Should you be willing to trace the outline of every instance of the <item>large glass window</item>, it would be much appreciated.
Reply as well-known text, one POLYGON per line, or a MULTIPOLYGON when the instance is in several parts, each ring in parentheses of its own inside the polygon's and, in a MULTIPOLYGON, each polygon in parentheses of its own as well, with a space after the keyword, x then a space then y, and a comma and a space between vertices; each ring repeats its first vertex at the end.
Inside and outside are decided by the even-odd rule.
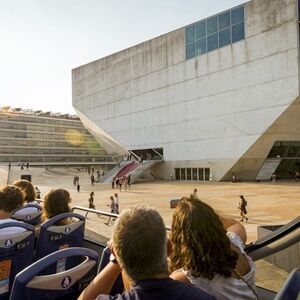
POLYGON ((200 55, 207 52, 206 38, 203 38, 199 40, 196 43, 196 55, 200 55))
POLYGON ((207 37, 207 50, 208 52, 218 48, 218 33, 214 33, 216 34, 213 34, 207 37))
POLYGON ((196 24, 196 40, 200 39, 204 37, 206 37, 206 21, 202 21, 197 23, 196 24))
POLYGON ((198 169, 197 168, 193 168, 192 171, 192 180, 197 180, 198 179, 198 175, 197 177, 198 173, 198 169))
POLYGON ((225 46, 239 41, 245 38, 244 9, 243 5, 227 11, 220 14, 187 26, 185 31, 186 37, 186 58, 187 60, 225 46))
POLYGON ((300 141, 276 141, 271 149, 269 154, 268 157, 287 158, 289 158, 300 157, 300 141))
POLYGON ((178 180, 185 180, 192 181, 190 180, 209 181, 210 179, 210 169, 208 168, 175 168, 175 179, 178 180))
POLYGON ((198 170, 199 176, 200 177, 198 177, 200 181, 203 181, 204 180, 204 176, 203 172, 205 170, 203 168, 199 168, 198 170))
POLYGON ((219 47, 222 47, 227 45, 231 43, 230 28, 226 28, 228 29, 225 29, 221 31, 219 31, 219 47))
POLYGON ((191 180, 191 170, 192 169, 188 168, 186 170, 186 178, 187 180, 191 180))
POLYGON ((195 57, 195 43, 191 43, 191 44, 186 45, 186 59, 189 59, 195 57))
POLYGON ((210 169, 208 168, 206 168, 204 169, 205 173, 205 181, 209 181, 210 177, 210 169))
POLYGON ((190 44, 189 43, 195 42, 195 25, 190 25, 192 26, 188 26, 186 29, 186 44, 190 44))
POLYGON ((244 21, 244 7, 242 6, 239 7, 231 10, 231 24, 234 24, 244 21))
POLYGON ((233 43, 241 40, 244 39, 244 23, 239 23, 237 24, 232 26, 232 41, 233 43))
POLYGON ((219 30, 225 29, 226 28, 230 26, 230 11, 223 13, 218 16, 219 23, 218 26, 219 30))
POLYGON ((207 35, 209 35, 218 31, 218 17, 216 16, 214 17, 210 17, 212 18, 207 19, 207 35))
POLYGON ((180 169, 181 171, 180 175, 181 174, 180 178, 182 179, 180 180, 186 180, 186 170, 187 169, 184 168, 180 169))

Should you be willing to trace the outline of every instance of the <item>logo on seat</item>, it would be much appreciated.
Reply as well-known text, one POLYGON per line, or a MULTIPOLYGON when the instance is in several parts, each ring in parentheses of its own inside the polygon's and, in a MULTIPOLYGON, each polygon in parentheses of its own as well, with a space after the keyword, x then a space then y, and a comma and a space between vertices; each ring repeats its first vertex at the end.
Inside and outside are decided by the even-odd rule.
POLYGON ((68 227, 65 228, 65 233, 68 233, 72 230, 68 227))
POLYGON ((4 242, 4 246, 7 248, 11 247, 13 243, 11 239, 9 239, 4 242))
POLYGON ((61 283, 61 287, 65 289, 69 288, 71 284, 72 281, 70 276, 67 276, 63 278, 61 283))
POLYGON ((25 218, 26 220, 30 220, 31 218, 30 214, 29 216, 28 214, 25 218))

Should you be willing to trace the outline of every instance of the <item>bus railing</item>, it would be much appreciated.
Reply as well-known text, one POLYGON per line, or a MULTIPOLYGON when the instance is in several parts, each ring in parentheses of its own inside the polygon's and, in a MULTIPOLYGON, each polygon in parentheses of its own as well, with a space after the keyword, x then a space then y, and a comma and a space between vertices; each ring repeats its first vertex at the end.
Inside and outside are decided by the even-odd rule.
MULTIPOLYGON (((78 210, 90 213, 95 213, 93 214, 101 215, 109 217, 118 218, 119 216, 119 214, 116 214, 100 210, 97 210, 83 207, 79 206, 73 206, 71 209, 72 213, 74 210, 78 210)), ((170 231, 171 229, 171 227, 169 226, 165 226, 166 228, 166 230, 170 231)))
MULTIPOLYGON (((91 213, 95 214, 99 216, 100 215, 108 217, 117 218, 119 217, 119 214, 117 214, 105 211, 94 209, 87 208, 85 207, 78 206, 74 206, 70 208, 73 213, 76 210, 82 211, 87 213, 91 213)), ((39 203, 43 203, 43 200, 41 199, 35 199, 35 201, 39 203)), ((170 231, 171 229, 171 227, 169 226, 165 226, 167 231, 170 231)))
POLYGON ((71 207, 71 209, 72 213, 73 212, 76 210, 83 211, 85 212, 97 214, 98 216, 101 215, 109 217, 118 218, 119 214, 117 214, 105 211, 93 209, 83 207, 79 206, 75 206, 71 207))

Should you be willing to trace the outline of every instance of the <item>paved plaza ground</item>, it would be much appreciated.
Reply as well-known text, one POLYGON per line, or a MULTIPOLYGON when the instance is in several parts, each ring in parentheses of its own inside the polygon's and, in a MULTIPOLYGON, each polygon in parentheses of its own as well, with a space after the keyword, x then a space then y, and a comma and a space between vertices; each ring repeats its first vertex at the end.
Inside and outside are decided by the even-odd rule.
MULTIPOLYGON (((72 199, 72 206, 76 205, 88 208, 88 200, 90 191, 94 191, 96 208, 100 210, 109 211, 109 197, 116 192, 119 194, 121 211, 126 208, 136 204, 145 205, 149 205, 156 208, 160 212, 164 219, 166 225, 171 225, 173 211, 169 205, 169 199, 190 195, 195 187, 198 189, 198 195, 201 200, 209 204, 220 213, 234 218, 239 220, 239 213, 238 209, 239 195, 243 194, 248 202, 248 222, 244 223, 248 236, 248 243, 257 239, 257 225, 285 224, 299 215, 300 209, 300 182, 286 181, 251 183, 228 183, 176 182, 178 181, 168 182, 138 183, 133 185, 128 191, 124 191, 112 190, 110 185, 99 184, 91 185, 88 174, 84 171, 80 172, 75 169, 54 169, 46 171, 41 168, 32 168, 29 170, 21 170, 17 167, 13 167, 8 180, 11 182, 19 178, 21 174, 32 174, 32 180, 33 184, 39 187, 43 194, 51 188, 64 188, 70 191, 72 199), (81 188, 79 193, 73 183, 73 176, 79 175, 81 188)), ((110 236, 113 225, 108 226, 104 224, 107 222, 107 217, 99 217, 89 213, 87 221, 87 228, 91 231, 106 237, 110 236)), ((279 270, 275 270, 264 263, 264 272, 277 272, 278 276, 286 276, 285 272, 279 270)), ((269 281, 269 287, 280 286, 281 282, 276 276, 271 276, 277 279, 269 281)))
MULTIPOLYGON (((170 182, 136 183, 126 192, 124 191, 120 192, 116 189, 112 190, 110 185, 99 184, 91 185, 87 172, 79 172, 74 169, 54 169, 50 171, 44 171, 41 169, 20 170, 15 166, 10 177, 10 182, 20 177, 21 173, 28 174, 32 174, 32 180, 33 184, 39 186, 43 194, 48 190, 52 188, 64 188, 70 191, 72 199, 72 206, 76 205, 88 207, 89 192, 94 191, 96 208, 100 210, 109 211, 109 197, 116 192, 119 194, 121 210, 136 204, 145 205, 149 205, 156 208, 160 212, 164 219, 166 225, 171 225, 173 211, 169 205, 169 199, 190 195, 195 187, 198 189, 198 195, 201 200, 207 203, 222 214, 232 217, 239 220, 239 212, 238 207, 239 195, 243 194, 248 202, 248 222, 244 224, 246 228, 248 236, 248 242, 254 241, 257 237, 257 225, 284 224, 288 222, 299 215, 300 209, 300 182, 288 181, 277 181, 275 184, 270 182, 252 183, 224 183, 180 182, 176 181, 170 182), (77 192, 76 188, 73 184, 73 178, 76 173, 80 178, 80 192, 77 192)), ((99 218, 90 214, 88 217, 88 227, 103 235, 109 235, 112 226, 105 225, 107 218, 99 218)))

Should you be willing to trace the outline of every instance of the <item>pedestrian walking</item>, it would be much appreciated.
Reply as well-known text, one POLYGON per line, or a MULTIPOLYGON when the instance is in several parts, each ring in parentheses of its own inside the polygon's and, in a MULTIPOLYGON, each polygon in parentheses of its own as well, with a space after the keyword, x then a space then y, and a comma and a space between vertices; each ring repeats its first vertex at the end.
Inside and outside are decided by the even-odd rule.
POLYGON ((124 175, 122 179, 125 192, 126 191, 127 191, 128 182, 127 181, 127 177, 124 175))
POLYGON ((90 178, 91 180, 91 185, 94 185, 95 178, 93 174, 92 174, 90 178))
MULTIPOLYGON (((88 200, 89 204, 89 209, 96 209, 95 205, 94 204, 94 194, 93 190, 90 194, 90 196, 88 200)), ((88 213, 87 211, 85 217, 87 217, 88 213)), ((98 217, 100 217, 100 214, 97 214, 98 217)))
POLYGON ((119 198, 117 193, 115 193, 114 196, 114 210, 116 214, 119 214, 119 198))
POLYGON ((130 190, 131 182, 131 175, 130 173, 127 177, 127 183, 130 190))
POLYGON ((197 191, 196 187, 193 191, 193 192, 190 196, 190 198, 195 199, 199 199, 199 198, 197 194, 197 191))
POLYGON ((115 182, 116 178, 114 176, 111 183, 112 185, 112 189, 116 188, 115 187, 115 182))
MULTIPOLYGON (((110 207, 110 211, 111 213, 115 213, 115 204, 114 197, 112 196, 110 196, 110 201, 111 201, 109 205, 108 206, 110 207)), ((109 225, 111 218, 111 216, 109 216, 108 221, 108 222, 104 224, 109 225)), ((114 221, 114 218, 113 219, 114 221)))
POLYGON ((116 182, 118 187, 119 187, 119 190, 121 193, 122 189, 123 182, 122 178, 118 178, 116 182))
POLYGON ((240 199, 241 199, 239 203, 239 207, 238 207, 240 211, 241 220, 240 221, 244 222, 244 218, 245 219, 247 223, 248 219, 246 216, 247 214, 247 208, 246 210, 247 205, 247 201, 245 199, 243 195, 240 195, 240 199))

